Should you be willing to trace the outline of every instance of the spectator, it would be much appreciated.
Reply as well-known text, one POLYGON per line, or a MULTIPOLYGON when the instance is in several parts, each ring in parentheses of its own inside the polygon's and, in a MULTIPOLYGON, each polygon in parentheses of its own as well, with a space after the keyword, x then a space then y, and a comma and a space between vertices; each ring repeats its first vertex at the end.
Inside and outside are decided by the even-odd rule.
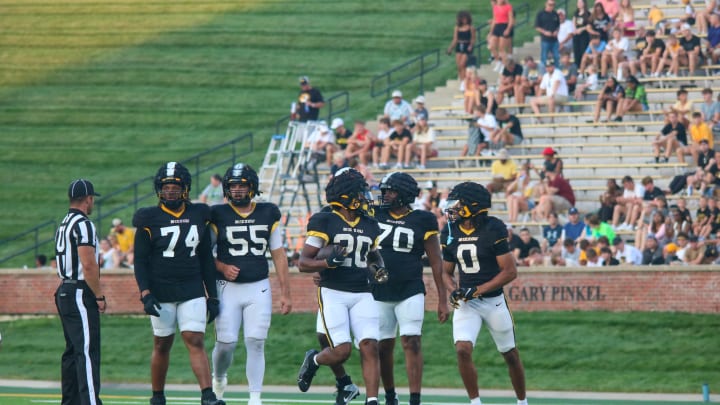
POLYGON ((698 201, 698 208, 696 209, 696 213, 695 220, 693 226, 693 234, 700 234, 703 228, 710 224, 711 220, 711 212, 708 206, 708 196, 701 196, 698 201))
POLYGON ((343 118, 333 118, 330 129, 334 132, 335 142, 336 146, 341 150, 345 151, 348 146, 348 141, 352 134, 345 126, 343 118))
POLYGON ((598 35, 601 41, 607 43, 609 40, 609 32, 612 25, 611 17, 607 13, 602 3, 596 2, 593 7, 591 18, 587 30, 591 36, 594 35, 598 35))
POLYGON ((652 234, 660 246, 664 246, 668 241, 666 230, 668 229, 666 218, 662 212, 655 212, 652 217, 652 220, 650 224, 641 224, 638 228, 635 238, 636 243, 640 242, 641 246, 647 236, 652 234))
POLYGON ((469 56, 473 54, 473 48, 476 41, 476 32, 472 23, 472 17, 469 11, 459 11, 456 17, 456 24, 454 28, 453 38, 447 50, 447 54, 450 55, 454 47, 455 53, 455 58, 458 75, 458 79, 460 82, 460 91, 464 91, 465 72, 468 65, 469 56))
POLYGON ((415 132, 413 136, 413 141, 406 145, 405 160, 405 167, 410 167, 410 162, 415 154, 419 157, 420 164, 417 165, 417 169, 425 169, 428 157, 432 156, 433 150, 433 145, 435 141, 435 133, 433 129, 429 127, 425 117, 421 117, 418 122, 415 128, 415 132))
POLYGON ((688 233, 692 231, 692 223, 686 220, 683 216, 683 214, 677 206, 671 206, 671 215, 673 227, 673 234, 676 235, 681 232, 688 233))
MULTIPOLYGON (((508 233, 508 246, 510 251, 514 253, 519 247, 522 242, 522 241, 518 235, 513 233, 513 228, 512 224, 506 224, 506 226, 508 233)), ((514 254, 515 258, 516 257, 518 256, 514 254)))
POLYGON ((573 48, 573 37, 575 29, 574 26, 573 21, 568 20, 564 9, 559 9, 557 12, 559 19, 558 38, 561 57, 563 52, 572 52, 573 48))
POLYGON ((602 265, 602 261, 597 252, 594 248, 588 248, 585 250, 586 256, 586 260, 587 258, 586 265, 588 267, 601 267, 602 265))
POLYGON ((622 27, 624 36, 631 37, 635 37, 635 24, 634 17, 635 11, 633 6, 630 0, 621 0, 619 7, 619 12, 615 22, 617 26, 622 27))
POLYGON ((667 114, 669 121, 669 123, 665 125, 652 143, 656 163, 660 163, 660 157, 661 149, 664 148, 665 154, 663 160, 664 164, 668 162, 670 156, 674 150, 682 146, 687 146, 687 136, 684 125, 679 122, 677 113, 672 111, 667 114))
POLYGON ((547 172, 547 183, 540 197, 539 202, 534 212, 534 217, 545 220, 551 212, 563 212, 569 209, 575 205, 575 197, 570 183, 560 174, 553 172, 547 172))
POLYGON ((383 148, 381 167, 388 168, 388 164, 391 154, 397 156, 397 162, 394 168, 402 168, 402 164, 405 160, 405 153, 408 144, 412 143, 412 134, 406 127, 403 121, 399 120, 392 121, 393 130, 389 136, 388 141, 383 148))
POLYGON ((586 4, 585 0, 577 0, 577 8, 573 16, 573 22, 575 30, 572 38, 574 61, 576 64, 582 61, 582 58, 590 41, 590 35, 588 31, 588 25, 590 24, 591 16, 586 4))
MULTIPOLYGON (((686 249, 683 262, 690 265, 711 264, 717 256, 717 251, 715 248, 714 253, 707 254, 708 251, 705 247, 704 243, 700 243, 698 237, 693 235, 688 238, 689 242, 689 245, 686 249)), ((711 247, 711 245, 707 245, 707 247, 711 247)), ((713 250, 709 251, 713 253, 713 250)))
POLYGON ((714 159, 711 160, 705 170, 705 174, 704 189, 703 187, 704 194, 713 195, 720 184, 720 150, 714 152, 714 159))
POLYGON ((529 251, 527 257, 521 260, 521 266, 525 266, 529 267, 536 266, 543 266, 545 263, 545 258, 542 253, 540 248, 533 247, 529 251))
POLYGON ((583 71, 589 66, 593 66, 597 69, 598 66, 600 66, 601 57, 607 46, 607 42, 602 40, 599 35, 593 33, 590 37, 590 41, 581 60, 580 70, 583 71))
POLYGON ((638 68, 640 71, 639 77, 647 77, 658 69, 658 66, 665 50, 665 42, 658 38, 657 38, 654 30, 648 30, 645 34, 646 47, 641 52, 637 60, 629 63, 629 70, 632 75, 638 76, 638 68))
POLYGON ((536 239, 532 237, 528 228, 521 228, 519 235, 520 241, 519 245, 515 249, 514 253, 516 260, 520 261, 528 257, 531 249, 536 248, 540 251, 540 244, 536 239))
POLYGON ((563 226, 563 232, 560 238, 565 241, 570 240, 575 241, 579 241, 584 237, 585 231, 585 224, 579 220, 579 211, 574 206, 568 210, 568 221, 563 226))
POLYGON ((540 91, 539 87, 541 82, 542 76, 535 61, 532 56, 526 56, 522 73, 522 77, 519 84, 515 89, 515 101, 520 104, 525 104, 525 95, 535 96, 539 95, 540 91))
POLYGON ((347 167, 353 168, 354 169, 363 175, 368 185, 372 188, 378 187, 378 183, 375 179, 372 173, 367 166, 363 164, 355 157, 346 159, 347 163, 347 167))
POLYGON ((495 118, 492 114, 488 113, 485 106, 481 105, 476 108, 476 113, 475 115, 477 119, 475 124, 480 130, 482 134, 482 142, 486 143, 490 139, 493 132, 497 130, 498 126, 497 122, 495 118))
POLYGON ((610 72, 617 75, 619 81, 623 80, 622 75, 622 71, 618 70, 619 63, 624 61, 626 55, 630 50, 630 44, 628 38, 623 36, 621 28, 617 27, 612 30, 612 37, 605 48, 602 54, 600 63, 601 69, 600 73, 601 77, 607 77, 608 68, 610 68, 610 72))
POLYGON ((577 243, 573 240, 569 239, 563 240, 560 257, 557 260, 557 264, 561 266, 574 267, 579 266, 580 256, 580 251, 577 247, 577 243))
POLYGON ((558 14, 554 11, 555 4, 555 0, 546 0, 544 9, 537 13, 535 24, 535 30, 541 35, 541 53, 540 58, 541 62, 541 66, 547 67, 547 54, 552 53, 553 64, 557 64, 560 58, 559 53, 558 30, 559 32, 560 20, 558 14))
POLYGON ((639 184, 635 184, 631 176, 625 176, 622 181, 623 189, 623 195, 616 198, 617 204, 613 210, 612 225, 615 230, 633 230, 633 223, 632 219, 633 207, 637 204, 641 204, 645 193, 645 188, 639 184), (625 215, 625 220, 622 224, 618 226, 623 215, 625 215))
POLYGON ((310 137, 306 145, 312 150, 313 158, 317 161, 325 160, 328 167, 332 166, 333 160, 333 155, 336 151, 338 149, 335 143, 335 133, 329 129, 325 123, 321 123, 310 137))
POLYGON ((612 244, 615 252, 615 258, 622 264, 626 263, 636 265, 641 265, 643 261, 643 256, 642 252, 633 246, 625 243, 621 236, 616 236, 613 240, 612 244))
POLYGON ((652 76, 656 78, 661 76, 666 66, 670 67, 670 70, 668 71, 666 76, 671 77, 677 77, 679 65, 672 61, 677 61, 679 54, 681 48, 677 38, 674 34, 670 34, 666 40, 663 55, 658 64, 657 69, 652 76))
MULTIPOLYGON (((536 115, 540 115, 540 106, 547 105, 549 114, 555 114, 555 110, 556 104, 563 104, 567 102, 569 94, 567 85, 564 75, 556 67, 555 62, 551 60, 546 60, 546 71, 542 79, 540 86, 541 93, 544 93, 544 97, 536 97, 532 99, 530 104, 533 111, 536 115)), ((538 117, 536 120, 538 123, 542 123, 542 119, 538 117)), ((549 121, 554 122, 552 116, 549 121)))
POLYGON ((700 151, 700 142, 705 141, 707 145, 711 145, 713 140, 713 136, 709 126, 703 120, 701 112, 694 112, 692 115, 693 119, 689 129, 691 141, 690 145, 679 147, 677 150, 677 155, 679 163, 685 163, 684 156, 688 154, 692 156, 692 162, 697 164, 700 151))
POLYGON ((661 265, 665 263, 663 256, 663 252, 653 235, 647 235, 645 242, 645 247, 642 252, 642 265, 661 265))
POLYGON ((99 265, 101 270, 109 269, 113 269, 120 268, 121 263, 119 253, 111 245, 110 241, 106 238, 100 241, 99 246, 99 265))
POLYGON ((605 222, 601 221, 597 214, 592 214, 589 218, 588 222, 591 230, 590 237, 593 239, 597 240, 602 237, 604 237, 608 240, 614 240, 615 236, 615 232, 610 225, 605 222))
POLYGON ((410 104, 402 98, 403 96, 401 90, 394 90, 392 93, 392 98, 385 104, 384 111, 384 115, 392 121, 399 120, 403 122, 406 126, 410 124, 410 118, 413 112, 410 104))
POLYGON ((600 252, 602 266, 616 266, 620 264, 620 263, 616 258, 612 256, 612 252, 610 248, 608 247, 603 247, 600 252))
POLYGON ((492 181, 487 186, 487 190, 491 193, 504 192, 506 187, 507 186, 514 181, 517 176, 517 167, 514 161, 510 157, 506 149, 502 149, 496 155, 497 159, 492 163, 491 168, 492 181))
POLYGON ((624 96, 618 104, 616 117, 613 121, 620 122, 623 120, 623 116, 628 113, 635 113, 648 110, 647 94, 645 88, 635 76, 629 76, 626 82, 626 86, 624 96))
POLYGON ((570 52, 564 49, 561 53, 561 58, 559 68, 565 79, 568 89, 569 94, 573 93, 575 90, 578 78, 578 69, 576 64, 570 61, 570 52))
POLYGON ((224 195, 222 183, 222 177, 218 174, 213 174, 210 178, 210 182, 203 190, 199 196, 200 202, 210 205, 224 204, 224 195))
POLYGON ((624 89, 612 75, 607 80, 597 100, 594 110, 594 116, 593 123, 597 123, 602 109, 606 109, 606 119, 602 122, 607 122, 611 120, 612 115, 624 97, 624 89))
POLYGON ((716 14, 711 14, 710 19, 710 26, 708 27, 707 38, 709 45, 707 52, 707 56, 711 61, 713 65, 718 64, 718 61, 720 61, 720 15, 716 14))
POLYGON ((617 0, 597 0, 596 5, 601 4, 605 13, 607 14, 612 21, 615 21, 618 14, 620 10, 620 5, 617 0))
MULTIPOLYGON (((512 97, 515 93, 522 83, 523 73, 523 66, 516 63, 514 57, 511 55, 506 55, 505 66, 501 73, 500 82, 495 97, 497 104, 501 104, 505 95, 512 97)), ((516 99, 517 95, 515 95, 516 99)))
POLYGON ((598 213, 600 220, 605 222, 612 221, 615 206, 617 205, 617 199, 623 194, 622 188, 616 183, 615 179, 607 179, 607 188, 604 193, 600 195, 599 200, 600 198, 601 207, 598 213))
POLYGON ((473 117, 469 119, 468 140, 461 152, 461 157, 467 156, 468 152, 472 152, 475 157, 480 156, 481 152, 487 144, 487 142, 480 127, 477 126, 477 121, 480 117, 480 106, 474 108, 473 117))
POLYGON ((527 163, 523 165, 515 180, 506 187, 506 204, 508 211, 508 221, 513 222, 517 221, 519 214, 532 210, 535 206, 534 195, 534 185, 531 181, 530 173, 527 163))
POLYGON ((426 101, 424 95, 420 95, 415 98, 414 102, 416 106, 412 114, 412 120, 415 124, 421 117, 425 117, 426 120, 429 120, 429 113, 426 107, 425 103, 426 101))
POLYGON ((320 91, 312 87, 310 83, 310 79, 306 76, 302 76, 299 80, 301 89, 298 98, 297 104, 293 103, 291 110, 291 119, 301 122, 315 121, 318 120, 319 111, 324 105, 324 100, 320 91))
POLYGON ((113 229, 112 227, 109 235, 114 237, 117 241, 119 251, 124 255, 133 252, 134 248, 135 231, 133 228, 129 228, 125 226, 120 218, 114 218, 112 221, 113 229))
POLYGON ((348 167, 348 161, 345 157, 344 153, 341 151, 336 151, 332 156, 332 164, 330 167, 331 177, 334 176, 337 171, 343 168, 348 167))
POLYGON ((689 24, 683 24, 681 30, 682 37, 679 39, 680 49, 677 55, 677 59, 672 62, 676 65, 675 74, 677 74, 677 66, 689 66, 688 76, 694 76, 697 67, 701 62, 701 43, 700 38, 693 34, 689 24))
POLYGON ((560 239, 562 234, 562 227, 559 223, 557 214, 553 212, 549 214, 548 219, 549 224, 542 227, 542 233, 543 239, 542 246, 543 252, 548 253, 557 245, 559 247, 557 243, 560 239))
POLYGON ((542 151, 542 155, 544 160, 542 169, 538 169, 531 165, 530 167, 535 169, 541 179, 545 179, 547 172, 553 172, 558 174, 562 174, 563 168, 563 161, 557 156, 558 152, 551 147, 547 147, 542 151))
POLYGON ((35 268, 43 270, 46 269, 50 269, 50 268, 47 264, 47 256, 42 254, 38 254, 35 258, 35 268))
POLYGON ((579 72, 581 73, 577 76, 585 81, 582 83, 576 86, 575 95, 576 101, 581 101, 584 99, 584 95, 589 91, 594 91, 598 89, 599 83, 597 71, 595 65, 591 64, 586 70, 585 72, 579 72))
POLYGON ((668 110, 674 112, 678 114, 678 118, 685 128, 689 127, 689 122, 690 118, 689 114, 691 114, 694 109, 693 107, 693 103, 688 97, 688 92, 684 87, 680 87, 676 94, 677 94, 677 100, 675 104, 671 106, 668 110))
POLYGON ((476 75, 476 69, 473 67, 467 67, 465 77, 464 104, 466 113, 472 114, 473 106, 480 105, 479 98, 479 93, 478 89, 479 85, 477 76, 476 75))
POLYGON ((636 205, 634 213, 632 214, 633 220, 641 221, 644 219, 639 216, 642 211, 642 215, 647 215, 659 209, 661 209, 664 216, 667 216, 667 205, 664 192, 659 187, 655 186, 652 177, 648 176, 642 179, 642 184, 645 190, 641 203, 636 205))
POLYGON ((708 209, 709 215, 708 220, 704 226, 700 230, 697 235, 704 239, 712 234, 716 234, 719 229, 720 231, 720 208, 718 208, 718 204, 716 199, 714 196, 710 196, 707 201, 708 203, 708 209))
POLYGON ((704 120, 710 127, 713 133, 720 133, 720 102, 713 100, 713 91, 709 88, 702 89, 703 102, 699 106, 699 108, 704 120))
POLYGON ((488 89, 487 81, 482 78, 478 78, 478 95, 479 105, 483 105, 491 114, 495 115, 498 107, 498 105, 495 101, 495 97, 493 93, 488 89))
POLYGON ((504 59, 506 55, 506 49, 508 49, 508 42, 511 41, 511 33, 514 26, 514 14, 512 5, 506 0, 495 0, 492 5, 492 19, 490 23, 490 31, 487 38, 489 49, 492 57, 497 63, 493 67, 496 72, 502 69, 504 59))
POLYGON ((491 143, 500 147, 504 147, 506 145, 518 145, 522 143, 523 137, 520 121, 515 115, 509 114, 505 108, 498 108, 496 118, 499 128, 492 132, 490 139, 491 143))
POLYGON ((373 144, 372 150, 373 168, 379 168, 381 153, 383 148, 388 141, 389 143, 389 137, 391 132, 390 125, 390 120, 385 117, 381 117, 378 121, 378 131, 373 144))
POLYGON ((371 154, 371 149, 373 145, 373 134, 366 128, 364 120, 356 120, 354 124, 354 131, 347 141, 347 147, 345 150, 345 157, 348 159, 357 158, 363 166, 367 165, 371 154))

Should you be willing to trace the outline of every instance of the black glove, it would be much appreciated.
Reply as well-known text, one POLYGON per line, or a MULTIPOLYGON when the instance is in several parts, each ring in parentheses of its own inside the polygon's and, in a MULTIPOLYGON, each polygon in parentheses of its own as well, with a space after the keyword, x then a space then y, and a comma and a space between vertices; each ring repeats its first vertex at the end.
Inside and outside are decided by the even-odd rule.
POLYGON ((371 265, 370 268, 373 274, 374 279, 376 283, 381 284, 388 282, 389 274, 385 267, 380 267, 375 265, 371 265))
POLYGON ((162 309, 161 308, 160 302, 154 297, 152 293, 150 293, 141 298, 141 300, 144 306, 144 312, 149 315, 153 316, 160 317, 158 310, 162 309))
POLYGON ((477 287, 470 287, 468 288, 460 288, 456 289, 451 293, 450 298, 450 303, 455 309, 459 308, 460 302, 463 301, 467 301, 472 299, 481 297, 477 290, 477 287))
POLYGON ((220 313, 219 300, 216 298, 207 298, 207 324, 212 323, 220 313))
POLYGON ((325 259, 327 268, 335 268, 343 264, 347 255, 347 254, 344 248, 340 246, 335 246, 332 253, 325 259))

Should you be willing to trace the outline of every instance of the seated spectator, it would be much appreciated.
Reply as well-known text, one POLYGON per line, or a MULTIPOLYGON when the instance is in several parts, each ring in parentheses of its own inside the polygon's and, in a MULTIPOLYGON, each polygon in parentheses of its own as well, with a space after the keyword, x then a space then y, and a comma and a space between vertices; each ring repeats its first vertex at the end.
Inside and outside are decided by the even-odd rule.
POLYGON ((626 83, 625 93, 624 97, 618 104, 616 117, 613 121, 622 122, 624 114, 635 113, 648 110, 647 94, 644 86, 640 84, 637 78, 633 76, 629 76, 626 83))
POLYGON ((617 198, 622 196, 623 190, 616 182, 615 179, 607 179, 607 188, 603 194, 599 196, 601 206, 598 214, 601 221, 607 222, 612 220, 615 207, 617 204, 617 198))
POLYGON ((643 260, 642 252, 633 246, 625 243, 621 236, 616 236, 613 240, 612 244, 612 248, 614 251, 615 258, 622 264, 626 263, 636 265, 641 265, 643 260))
POLYGON ((594 248, 588 248, 585 250, 586 258, 586 266, 589 267, 601 267, 602 265, 602 261, 597 252, 594 248))
POLYGON ((475 67, 466 67, 465 79, 464 102, 465 112, 468 114, 472 114, 473 108, 474 107, 480 104, 479 99, 479 90, 478 92, 479 83, 475 67))
POLYGON ((402 98, 403 96, 401 90, 394 90, 392 93, 392 98, 385 104, 384 111, 384 116, 393 121, 399 120, 406 125, 410 125, 410 118, 412 115, 412 108, 410 104, 402 98))
POLYGON ((671 154, 678 148, 683 146, 687 146, 687 136, 685 126, 679 122, 678 114, 673 111, 667 114, 669 123, 665 125, 652 143, 653 151, 656 163, 660 163, 660 154, 662 149, 664 149, 664 154, 663 163, 667 163, 671 154))
POLYGON ((426 120, 429 120, 429 113, 425 105, 425 98, 423 95, 419 95, 419 96, 415 98, 414 102, 416 106, 412 114, 412 122, 415 123, 422 117, 425 117, 426 120))
POLYGON ((540 249, 540 244, 536 239, 532 237, 528 228, 522 228, 519 234, 520 242, 516 248, 513 252, 515 256, 517 261, 521 261, 529 256, 530 250, 534 248, 540 249))
POLYGON ((673 62, 678 60, 679 54, 681 48, 676 36, 671 34, 668 37, 665 42, 665 49, 656 69, 652 76, 657 78, 661 76, 666 67, 671 68, 667 73, 667 77, 677 77, 679 66, 677 62, 673 63, 673 62))
POLYGON ((477 124, 477 120, 486 114, 480 112, 480 106, 476 106, 473 111, 473 117, 469 119, 468 139, 461 152, 461 157, 467 156, 469 152, 476 156, 480 156, 481 152, 487 145, 489 139, 485 138, 482 130, 477 124))
POLYGON ((530 172, 527 164, 523 164, 522 168, 514 181, 508 185, 505 191, 506 195, 506 204, 508 211, 508 221, 513 222, 517 222, 519 214, 532 210, 535 206, 534 183, 531 181, 530 172))
POLYGON ((698 207, 696 213, 695 220, 693 224, 693 234, 700 234, 703 228, 707 227, 711 222, 711 213, 708 202, 708 197, 704 196, 701 196, 698 201, 698 207))
POLYGON ((662 23, 665 17, 663 12, 660 10, 656 4, 652 4, 647 16, 648 20, 649 26, 661 33, 664 32, 664 27, 662 23))
POLYGON ((645 47, 638 56, 637 60, 628 63, 628 67, 631 75, 642 77, 647 77, 657 70, 659 64, 665 50, 665 42, 655 36, 655 30, 648 30, 645 34, 646 47, 645 47))
POLYGON ((601 56, 600 65, 600 73, 601 77, 607 77, 608 69, 613 74, 617 74, 618 80, 622 80, 621 74, 618 70, 619 63, 625 60, 626 55, 630 50, 630 44, 628 39, 623 36, 622 29, 619 27, 615 27, 612 32, 612 39, 607 44, 601 56))
POLYGON ((502 148, 506 145, 518 145, 522 143, 523 139, 523 135, 520 122, 516 116, 511 114, 504 108, 498 108, 496 117, 497 123, 499 127, 491 133, 490 141, 493 146, 502 148))
POLYGON ((412 133, 407 128, 401 120, 396 120, 392 122, 393 130, 389 136, 383 148, 381 162, 381 167, 385 168, 390 167, 388 163, 391 155, 395 155, 397 158, 397 162, 394 168, 402 168, 402 163, 404 162, 405 152, 408 144, 412 143, 412 133))
MULTIPOLYGON (((115 218, 111 221, 113 226, 110 231, 109 237, 114 237, 117 241, 117 245, 116 247, 121 255, 127 255, 134 251, 135 228, 126 227, 120 218, 115 218)), ((121 259, 125 259, 123 256, 121 259)))
POLYGON ((345 157, 344 152, 338 151, 333 154, 332 159, 332 164, 330 167, 331 178, 339 170, 345 167, 348 167, 348 161, 345 157))
POLYGON ((335 143, 338 148, 343 151, 347 148, 349 139, 352 135, 351 131, 346 128, 343 118, 336 118, 332 120, 330 129, 334 132, 335 138, 335 143))
MULTIPOLYGON (((515 99, 516 103, 522 104, 526 101, 525 97, 528 95, 533 96, 539 95, 540 91, 539 87, 541 82, 542 76, 537 64, 532 56, 526 56, 523 68, 521 81, 515 89, 515 99)), ((498 101, 498 105, 502 102, 498 101)))
POLYGON ((645 242, 645 246, 642 251, 642 265, 660 265, 665 264, 665 260, 663 256, 663 250, 658 244, 656 240, 653 235, 647 235, 645 242))
POLYGON ((706 88, 702 90, 703 102, 698 106, 704 120, 711 129, 711 132, 720 134, 720 102, 713 100, 713 92, 711 88, 706 88))
POLYGON ((585 224, 581 221, 578 209, 573 207, 568 210, 568 221, 563 226, 563 232, 560 238, 564 241, 570 240, 574 241, 578 241, 584 238, 585 234, 585 224))
POLYGON ((616 258, 612 256, 612 252, 610 248, 608 247, 603 247, 600 252, 600 259, 602 263, 601 265, 604 266, 616 266, 620 264, 620 263, 616 258))
MULTIPOLYGON (((540 106, 544 105, 548 105, 548 113, 552 114, 556 112, 555 105, 561 105, 567 102, 569 96, 568 87, 565 78, 561 72, 555 68, 555 61, 547 59, 546 64, 546 71, 542 79, 540 86, 540 94, 531 100, 530 104, 533 111, 536 115, 540 115, 540 106)), ((542 123, 542 119, 538 117, 535 122, 542 123)), ((554 122, 552 116, 549 121, 554 122)))
POLYGON ((566 239, 563 244, 560 256, 557 260, 557 264, 561 266, 574 267, 579 265, 580 253, 580 249, 577 248, 577 244, 574 240, 566 239))
POLYGON ((529 267, 534 266, 543 266, 545 262, 545 259, 542 253, 540 248, 534 247, 529 250, 528 256, 520 261, 520 265, 529 267))
POLYGON ((361 174, 362 174, 366 181, 369 186, 374 188, 378 186, 378 184, 369 168, 364 164, 363 164, 355 157, 346 160, 347 162, 347 167, 353 168, 361 174))
POLYGON ((224 203, 224 195, 222 181, 222 177, 218 174, 213 174, 210 179, 210 183, 205 187, 199 196, 200 202, 206 204, 211 205, 215 205, 224 203))
POLYGON ((670 107, 666 112, 666 116, 670 112, 674 112, 678 114, 678 118, 686 129, 689 125, 690 115, 694 110, 693 106, 693 102, 688 98, 688 93, 685 88, 681 87, 677 92, 677 100, 675 104, 670 107))
POLYGON ((543 235, 542 248, 543 252, 548 253, 557 246, 559 248, 558 240, 560 240, 562 233, 562 227, 559 223, 558 216, 555 212, 549 214, 548 219, 549 224, 542 227, 542 237, 543 235))
POLYGON ((598 89, 599 83, 597 71, 595 65, 591 65, 587 67, 585 72, 581 72, 581 73, 578 77, 584 81, 577 85, 575 91, 575 97, 576 101, 583 101, 585 94, 589 91, 594 91, 598 89))
POLYGON ((536 168, 534 165, 530 164, 530 168, 535 169, 540 178, 541 179, 545 179, 547 172, 553 172, 558 174, 562 174, 563 170, 563 161, 557 156, 558 152, 550 147, 548 147, 543 150, 542 155, 544 160, 542 168, 536 168))
POLYGON ((720 151, 715 151, 714 157, 705 168, 704 181, 701 190, 701 195, 715 195, 717 190, 720 185, 720 151))
POLYGON ((418 156, 420 162, 417 166, 418 169, 425 169, 428 157, 432 156, 433 152, 433 145, 435 141, 435 133, 433 129, 429 127, 425 117, 420 117, 415 128, 415 132, 413 136, 413 142, 406 144, 405 159, 405 163, 404 167, 410 167, 413 156, 414 155, 418 156))
POLYGON ((699 232, 695 234, 704 239, 708 238, 711 235, 715 235, 720 229, 720 208, 718 208, 718 204, 715 197, 709 197, 707 201, 708 207, 707 212, 709 212, 709 216, 707 221, 705 221, 705 225, 701 227, 699 232))
POLYGON ((666 217, 668 213, 667 207, 667 203, 664 191, 655 185, 653 180, 650 176, 646 176, 642 181, 643 186, 645 190, 642 200, 642 203, 637 205, 635 213, 637 216, 637 212, 641 212, 638 221, 643 221, 645 216, 650 215, 659 209, 666 217))
POLYGON ((602 108, 606 110, 606 118, 603 122, 607 122, 611 120, 612 115, 623 100, 625 92, 623 87, 619 83, 615 77, 610 76, 607 80, 598 97, 594 110, 594 117, 593 121, 587 121, 590 123, 598 123, 602 108))
POLYGON ((655 212, 652 217, 652 220, 650 224, 641 223, 638 227, 635 237, 635 243, 638 244, 643 245, 644 241, 649 235, 653 235, 660 246, 664 246, 668 241, 668 239, 666 231, 668 227, 666 216, 661 212, 655 212))
POLYGON ((693 76, 697 68, 701 63, 701 39, 692 33, 690 25, 686 23, 682 25, 681 32, 682 37, 679 39, 680 49, 677 55, 677 61, 672 61, 679 66, 686 66, 689 68, 688 73, 689 76, 693 76))
POLYGON ((507 55, 505 61, 505 66, 501 73, 500 82, 495 97, 497 104, 501 104, 505 95, 512 97, 521 84, 521 80, 523 75, 523 67, 515 62, 513 55, 507 55))
POLYGON ((645 193, 645 188, 640 184, 635 183, 631 176, 625 176, 622 181, 623 190, 622 195, 616 198, 617 203, 613 210, 612 225, 615 230, 633 230, 633 210, 635 205, 641 204, 645 193), (625 221, 622 224, 618 225, 622 218, 624 214, 625 221))
POLYGON ((692 222, 685 220, 683 214, 677 206, 675 205, 670 207, 670 216, 672 225, 673 235, 677 235, 681 232, 688 233, 692 232, 692 222))
POLYGON ((563 75, 565 79, 568 89, 569 94, 574 93, 578 80, 578 69, 577 65, 570 60, 571 52, 570 50, 565 50, 560 53, 560 62, 558 67, 563 75))
POLYGON ((514 230, 512 224, 505 224, 508 232, 508 246, 510 251, 513 252, 514 257, 517 258, 517 255, 515 255, 515 252, 519 247, 522 241, 518 235, 513 232, 514 230))
POLYGON ((347 141, 347 147, 345 150, 345 155, 346 159, 357 158, 363 165, 367 165, 371 153, 371 149, 373 145, 373 134, 366 128, 364 120, 356 120, 354 124, 354 131, 347 141))
POLYGON ((497 159, 492 163, 491 168, 492 181, 486 187, 489 193, 504 192, 506 187, 507 186, 514 181, 517 176, 517 165, 510 157, 506 149, 502 149, 496 155, 497 159))
POLYGON ((495 115, 499 105, 495 102, 495 97, 493 93, 489 90, 486 79, 480 78, 478 80, 478 86, 479 104, 485 107, 490 114, 495 115))
POLYGON ((389 142, 389 137, 391 132, 390 123, 388 118, 383 117, 378 120, 378 130, 377 134, 374 138, 374 144, 372 148, 372 152, 373 168, 379 168, 381 160, 381 153, 384 146, 386 142, 389 142))
POLYGON ((710 16, 710 25, 708 28, 707 39, 709 43, 707 54, 707 57, 713 65, 717 65, 720 60, 720 15, 713 13, 710 16))
POLYGON ((105 238, 100 241, 99 246, 99 260, 98 264, 102 270, 109 269, 113 269, 120 268, 121 261, 119 252, 114 249, 111 245, 110 241, 105 238))
MULTIPOLYGON (((711 264, 717 257, 717 249, 706 249, 705 243, 699 241, 698 237, 693 235, 689 237, 689 245, 684 253, 683 262, 688 265, 711 264)), ((714 248, 714 246, 709 243, 707 247, 714 248)))
POLYGON ((694 112, 692 115, 692 122, 689 128, 691 143, 688 145, 679 147, 677 150, 677 155, 679 163, 685 163, 684 156, 687 155, 692 155, 692 163, 697 163, 700 150, 700 144, 703 140, 709 146, 713 140, 713 135, 708 125, 703 121, 701 112, 694 112))
POLYGON ((535 220, 546 220, 551 212, 557 213, 566 211, 575 205, 575 198, 574 193, 570 184, 562 175, 554 172, 546 172, 547 180, 541 195, 537 206, 533 212, 533 216, 535 220))
POLYGON ((592 214, 588 220, 591 231, 590 235, 591 239, 597 240, 601 237, 605 237, 608 241, 610 240, 614 240, 615 236, 615 232, 610 225, 605 222, 602 222, 597 214, 592 214))
POLYGON ((306 142, 306 147, 309 147, 312 152, 312 158, 316 161, 320 161, 325 160, 328 167, 332 166, 333 162, 333 155, 338 149, 335 143, 335 134, 324 124, 320 124, 306 142))
POLYGON ((600 64, 601 57, 607 45, 606 41, 602 41, 599 35, 591 35, 589 43, 582 58, 580 66, 580 70, 583 71, 590 66, 594 66, 598 68, 600 64))

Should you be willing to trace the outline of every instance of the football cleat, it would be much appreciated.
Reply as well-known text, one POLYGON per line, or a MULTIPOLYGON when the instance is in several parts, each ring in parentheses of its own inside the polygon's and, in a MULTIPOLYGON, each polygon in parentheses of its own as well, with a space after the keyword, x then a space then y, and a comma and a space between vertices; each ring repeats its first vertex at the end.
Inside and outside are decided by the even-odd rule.
POLYGON ((201 405, 226 405, 224 401, 223 400, 217 399, 216 394, 212 393, 206 397, 201 399, 201 405))
POLYGON ((315 355, 319 353, 317 350, 311 349, 305 353, 305 356, 303 362, 299 371, 297 382, 299 388, 301 392, 307 392, 310 387, 315 374, 319 367, 320 366, 316 365, 313 359, 315 355))
POLYGON ((386 398, 385 405, 398 405, 399 403, 399 401, 397 397, 395 398, 391 399, 387 399, 386 398))
POLYGON ((338 390, 336 393, 336 398, 335 405, 346 405, 353 399, 359 396, 359 387, 353 383, 343 386, 342 388, 338 386, 338 390))
POLYGON ((150 398, 150 405, 166 405, 166 400, 165 396, 154 396, 150 398))
POLYGON ((224 394, 227 384, 227 377, 223 377, 220 379, 213 378, 213 382, 212 385, 213 391, 218 399, 223 399, 224 394))
POLYGON ((248 405, 263 405, 261 399, 257 398, 252 398, 248 400, 248 405))

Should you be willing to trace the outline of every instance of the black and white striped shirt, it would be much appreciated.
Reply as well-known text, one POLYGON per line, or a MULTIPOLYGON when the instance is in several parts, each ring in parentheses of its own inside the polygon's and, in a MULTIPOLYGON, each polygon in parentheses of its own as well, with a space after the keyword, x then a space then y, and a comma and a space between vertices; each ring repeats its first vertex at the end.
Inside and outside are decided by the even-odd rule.
POLYGON ((56 248, 57 269, 59 277, 63 279, 84 280, 83 267, 79 260, 78 251, 78 246, 92 246, 96 252, 96 260, 99 260, 98 243, 96 230, 95 226, 82 211, 71 208, 66 216, 63 220, 58 228, 55 236, 56 248))

